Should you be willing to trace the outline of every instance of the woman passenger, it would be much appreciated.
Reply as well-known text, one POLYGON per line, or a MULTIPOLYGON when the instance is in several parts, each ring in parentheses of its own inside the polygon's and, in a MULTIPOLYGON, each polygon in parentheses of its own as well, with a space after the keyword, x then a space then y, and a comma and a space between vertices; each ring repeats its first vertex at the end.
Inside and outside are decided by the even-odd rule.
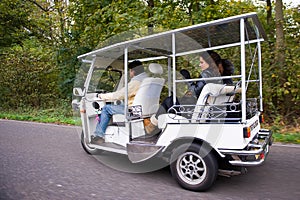
MULTIPOLYGON (((227 59, 221 59, 221 56, 217 53, 213 51, 208 51, 208 53, 212 58, 215 62, 218 68, 221 75, 222 76, 230 76, 234 74, 234 65, 227 59)), ((223 79, 223 84, 230 85, 234 84, 233 83, 233 80, 230 78, 226 79, 223 79)))
MULTIPOLYGON (((200 67, 202 71, 199 78, 203 78, 220 77, 220 73, 217 66, 215 62, 212 58, 207 52, 203 52, 200 56, 199 60, 200 62, 199 67, 200 67)), ((149 124, 145 126, 145 129, 147 133, 153 135, 159 133, 160 131, 157 127, 158 123, 158 119, 157 121, 159 115, 167 113, 168 109, 172 107, 173 105, 173 98, 174 97, 170 96, 163 101, 158 110, 156 114, 151 116, 149 124)), ((188 90, 187 94, 190 93, 189 97, 194 96, 198 98, 203 88, 206 83, 213 83, 222 84, 222 80, 221 79, 218 79, 214 80, 202 80, 195 82, 190 82, 188 83, 189 87, 189 92, 188 90)), ((191 79, 189 73, 185 70, 184 72, 182 69, 180 73, 187 79, 191 79)), ((179 105, 178 99, 176 97, 177 103, 176 101, 176 105, 179 105)))
MULTIPOLYGON (((218 68, 216 63, 209 53, 205 52, 201 54, 199 60, 200 61, 199 66, 200 67, 202 71, 199 78, 203 78, 220 77, 221 75, 218 68)), ((197 98, 198 98, 203 88, 206 83, 211 83, 222 84, 222 80, 220 79, 216 80, 204 80, 198 81, 195 83, 190 83, 190 85, 189 90, 193 92, 197 98)))

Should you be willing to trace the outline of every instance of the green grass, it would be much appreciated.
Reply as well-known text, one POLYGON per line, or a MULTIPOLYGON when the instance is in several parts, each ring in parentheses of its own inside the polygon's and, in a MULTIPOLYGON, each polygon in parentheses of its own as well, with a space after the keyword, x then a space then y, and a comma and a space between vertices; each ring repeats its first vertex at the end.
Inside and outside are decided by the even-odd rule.
POLYGON ((288 133, 273 133, 274 141, 276 142, 287 143, 300 144, 300 132, 290 133, 286 132, 288 133))
POLYGON ((80 119, 74 115, 73 115, 71 111, 67 112, 63 111, 60 107, 56 109, 37 110, 35 109, 27 110, 19 111, 21 110, 15 111, 10 111, 12 110, 6 111, 0 111, 0 118, 5 119, 15 120, 26 121, 31 121, 47 123, 61 124, 72 125, 79 125, 80 123, 80 119))
MULTIPOLYGON (((0 118, 5 119, 16 120, 27 121, 31 121, 47 123, 61 124, 70 125, 81 125, 80 119, 77 114, 72 112, 71 109, 60 108, 52 109, 41 110, 33 109, 28 109, 21 111, 20 110, 16 111, 6 111, 0 110, 0 118)), ((276 125, 277 126, 273 126, 267 127, 272 130, 274 139, 275 142, 288 143, 300 144, 300 132, 299 128, 290 129, 290 130, 285 129, 285 127, 276 125)))
POLYGON ((292 126, 277 125, 280 123, 275 123, 277 124, 269 125, 268 129, 272 130, 273 134, 273 137, 275 142, 288 143, 300 144, 300 130, 298 126, 296 126, 290 127, 292 126))

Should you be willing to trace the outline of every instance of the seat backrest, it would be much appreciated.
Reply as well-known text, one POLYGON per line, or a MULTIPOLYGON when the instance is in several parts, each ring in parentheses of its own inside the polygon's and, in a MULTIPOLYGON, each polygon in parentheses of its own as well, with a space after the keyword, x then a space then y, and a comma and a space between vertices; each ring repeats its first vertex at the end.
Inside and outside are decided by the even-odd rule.
POLYGON ((199 118, 204 120, 200 120, 200 122, 204 122, 205 120, 205 116, 207 115, 209 111, 210 105, 219 105, 224 103, 228 103, 233 101, 235 93, 240 92, 240 88, 238 88, 235 86, 228 86, 220 84, 209 83, 204 86, 198 99, 192 117, 192 121, 194 122, 199 118))
MULTIPOLYGON (((161 75, 163 73, 163 69, 161 65, 156 63, 152 63, 150 64, 149 65, 149 71, 151 72, 153 77, 151 77, 145 78, 142 82, 134 98, 134 100, 132 106, 141 106, 142 108, 142 117, 150 117, 151 115, 156 113, 159 107, 159 104, 160 96, 165 80, 162 78, 154 77, 155 76, 161 75)), ((124 122, 126 117, 122 114, 115 114, 111 117, 113 118, 113 122, 124 122)))
POLYGON ((156 77, 163 73, 163 69, 161 65, 156 63, 150 63, 148 68, 149 68, 150 73, 151 71, 153 77, 149 77, 144 79, 141 84, 136 94, 133 102, 133 106, 136 105, 141 105, 142 107, 142 113, 143 117, 151 116, 151 115, 156 113, 159 107, 159 104, 160 96, 165 80, 162 78, 156 77))
POLYGON ((159 104, 160 96, 165 80, 162 78, 158 78, 148 77, 143 80, 137 93, 135 97, 132 105, 134 106, 137 105, 141 105, 142 107, 142 113, 143 117, 147 116, 151 116, 152 114, 156 113, 159 107, 159 104))
POLYGON ((154 75, 152 76, 155 76, 163 74, 163 69, 161 65, 157 63, 150 63, 148 67, 149 71, 154 75))

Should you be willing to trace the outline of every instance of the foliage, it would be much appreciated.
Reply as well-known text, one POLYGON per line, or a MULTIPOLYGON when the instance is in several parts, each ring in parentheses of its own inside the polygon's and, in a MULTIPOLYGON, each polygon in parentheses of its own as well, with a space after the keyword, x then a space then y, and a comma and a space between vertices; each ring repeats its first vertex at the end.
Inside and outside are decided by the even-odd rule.
POLYGON ((269 128, 272 130, 273 134, 274 141, 277 142, 289 143, 300 144, 300 133, 299 128, 287 128, 286 126, 274 125, 273 126, 269 128))
POLYGON ((27 37, 30 33, 28 29, 24 29, 30 26, 30 18, 31 8, 24 1, 20 0, 15 0, 7 1, 9 0, 4 0, 0 2, 0 22, 1 20, 0 27, 0 48, 12 46, 10 45, 15 44, 20 44, 23 39, 27 37), (15 8, 18 7, 18 9, 15 8))
POLYGON ((77 116, 73 115, 72 111, 69 108, 69 104, 71 104, 67 101, 59 101, 58 104, 47 109, 39 109, 35 107, 30 107, 15 109, 9 109, 1 110, 0 113, 0 118, 3 119, 17 120, 26 121, 34 121, 48 123, 63 124, 76 125, 80 125, 80 118, 77 116))
MULTIPOLYGON (((175 1, 171 0, 114 0, 70 0, 68 6, 62 1, 56 1, 52 6, 44 1, 38 0, 0 0, 0 56, 1 60, 0 89, 0 102, 2 108, 37 107, 50 108, 62 99, 70 99, 76 73, 80 64, 77 60, 77 56, 102 46, 113 43, 122 37, 123 40, 146 35, 165 30, 177 28, 253 11, 258 12, 259 16, 268 35, 268 41, 262 45, 263 59, 263 74, 265 111, 270 123, 291 124, 298 125, 300 116, 299 105, 299 90, 300 64, 299 33, 300 14, 298 8, 284 8, 285 54, 285 66, 278 66, 275 60, 275 48, 276 38, 274 34, 275 30, 274 13, 272 9, 272 18, 267 20, 267 6, 256 7, 251 1, 221 0, 179 0, 175 1)), ((229 51, 220 51, 222 57, 235 59, 234 55, 239 54, 238 50, 233 49, 229 51)))
POLYGON ((57 72, 55 66, 48 61, 52 59, 53 50, 48 47, 44 47, 36 40, 30 39, 22 41, 22 45, 17 45, 6 51, 1 57, 2 61, 0 79, 0 94, 1 98, 0 101, 1 107, 18 109, 20 107, 32 106, 33 107, 43 107, 52 106, 57 97, 57 72))
MULTIPOLYGON (((294 124, 296 127, 299 123, 300 112, 299 107, 299 90, 300 84, 298 80, 300 76, 300 63, 299 59, 300 55, 300 48, 295 44, 299 43, 299 26, 300 20, 299 12, 297 12, 297 8, 284 9, 285 23, 284 22, 285 37, 285 46, 284 50, 285 58, 285 63, 283 66, 275 62, 275 45, 276 37, 273 32, 270 31, 268 35, 268 43, 263 43, 263 66, 264 64, 263 72, 264 94, 265 110, 268 115, 268 121, 273 122, 280 121, 282 125, 294 124), (279 115, 281 120, 277 120, 279 115)), ((268 26, 264 20, 265 27, 274 28, 274 23, 268 26)))
POLYGON ((256 11, 258 10, 254 6, 250 0, 242 1, 228 0, 230 1, 218 1, 215 3, 211 3, 211 1, 200 1, 201 2, 199 10, 201 11, 195 13, 194 12, 192 17, 194 22, 197 23, 201 23, 227 17, 256 11))

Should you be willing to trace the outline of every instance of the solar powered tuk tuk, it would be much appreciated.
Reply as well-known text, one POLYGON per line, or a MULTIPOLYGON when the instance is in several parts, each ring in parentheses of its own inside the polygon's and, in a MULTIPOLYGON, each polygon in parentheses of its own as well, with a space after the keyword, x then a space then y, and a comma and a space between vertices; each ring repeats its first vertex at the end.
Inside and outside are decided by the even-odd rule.
POLYGON ((108 45, 77 57, 82 63, 83 72, 78 79, 73 91, 74 99, 72 103, 74 107, 79 109, 82 125, 81 142, 85 151, 90 154, 97 154, 103 151, 126 155, 132 163, 141 163, 155 158, 159 158, 170 166, 173 177, 183 188, 196 191, 204 191, 211 187, 220 173, 229 176, 245 172, 245 167, 256 166, 264 162, 269 152, 272 141, 272 133, 268 130, 261 128, 263 107, 263 95, 261 43, 267 38, 256 13, 249 13, 141 37, 131 35, 130 39, 108 45), (199 77, 199 53, 215 51, 222 55, 226 54, 235 67, 235 71, 233 75, 205 78, 199 77), (107 104, 124 105, 124 114, 113 115, 105 133, 104 142, 98 145, 91 143, 91 137, 94 133, 98 122, 96 119, 101 113, 102 108, 107 104), (128 84, 129 80, 128 64, 136 59, 142 62, 148 75, 142 82, 136 94, 132 105, 128 105, 128 84), (194 104, 176 102, 187 90, 188 83, 202 81, 207 82, 194 104), (171 96, 174 104, 164 113, 158 116, 157 132, 153 134, 148 134, 145 129, 146 123, 158 110, 162 101, 171 96), (97 94, 116 91, 125 87, 124 99, 107 101, 98 98, 97 94), (182 69, 190 69, 191 77, 186 79, 178 72, 182 69), (233 84, 223 84, 209 83, 209 81, 231 79, 233 84))

